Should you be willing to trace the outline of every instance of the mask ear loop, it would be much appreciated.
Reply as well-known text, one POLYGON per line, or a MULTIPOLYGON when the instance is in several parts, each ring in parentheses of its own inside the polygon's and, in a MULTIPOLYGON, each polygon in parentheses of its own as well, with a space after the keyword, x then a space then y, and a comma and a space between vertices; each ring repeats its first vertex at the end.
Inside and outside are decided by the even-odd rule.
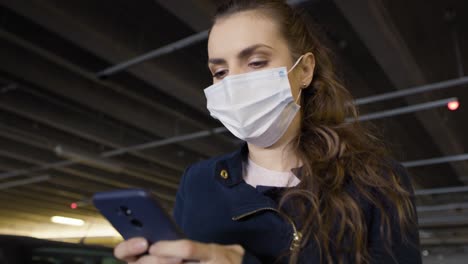
POLYGON ((300 88, 300 90, 297 97, 295 101, 295 102, 298 106, 299 104, 298 105, 299 98, 301 98, 301 95, 303 88, 300 88))
MULTIPOLYGON (((301 55, 290 69, 288 72, 288 74, 297 66, 304 56, 304 55, 305 54, 301 55)), ((298 101, 301 96, 302 90, 302 88, 301 88, 297 97, 295 101, 295 104, 299 106, 298 101)), ((305 86, 304 84, 303 86, 305 86)))
POLYGON ((290 69, 288 72, 288 74, 297 66, 304 56, 305 55, 301 55, 290 69))

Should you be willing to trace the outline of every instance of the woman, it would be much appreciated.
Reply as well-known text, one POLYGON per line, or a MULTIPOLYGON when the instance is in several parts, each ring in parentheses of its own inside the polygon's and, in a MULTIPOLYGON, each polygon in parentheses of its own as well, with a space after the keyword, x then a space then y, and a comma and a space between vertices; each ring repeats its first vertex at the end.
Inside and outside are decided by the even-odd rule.
POLYGON ((184 174, 177 194, 174 218, 189 239, 176 241, 162 241, 149 246, 144 239, 135 237, 116 246, 115 255, 120 259, 134 263, 179 263, 187 259, 198 260, 202 263, 354 263, 421 263, 417 225, 411 185, 405 170, 388 156, 383 146, 357 122, 346 122, 345 118, 357 119, 357 111, 348 92, 337 79, 326 48, 320 42, 314 29, 283 1, 251 0, 232 0, 219 8, 208 41, 209 68, 213 76, 213 85, 204 90, 207 100, 207 107, 212 116, 220 120, 233 134, 247 143, 239 151, 192 165, 184 174), (138 257, 148 249, 150 254, 138 257))

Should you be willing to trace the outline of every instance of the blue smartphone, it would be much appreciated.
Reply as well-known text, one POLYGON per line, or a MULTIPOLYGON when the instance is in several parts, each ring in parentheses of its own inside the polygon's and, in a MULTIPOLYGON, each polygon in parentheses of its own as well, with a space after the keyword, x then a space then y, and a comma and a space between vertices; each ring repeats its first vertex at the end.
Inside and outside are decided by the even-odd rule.
POLYGON ((100 212, 125 239, 136 237, 144 237, 151 244, 161 240, 174 240, 184 238, 183 234, 172 219, 153 197, 150 192, 143 189, 124 189, 113 191, 96 193, 93 197, 93 203, 100 212))

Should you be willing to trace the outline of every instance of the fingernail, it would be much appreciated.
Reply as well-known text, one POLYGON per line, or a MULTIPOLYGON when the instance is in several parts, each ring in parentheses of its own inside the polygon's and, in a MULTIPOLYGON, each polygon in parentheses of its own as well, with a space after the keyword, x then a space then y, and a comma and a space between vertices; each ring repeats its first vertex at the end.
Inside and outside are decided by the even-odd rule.
POLYGON ((144 250, 146 249, 148 245, 146 240, 141 240, 143 241, 139 241, 134 244, 133 247, 136 250, 144 250))

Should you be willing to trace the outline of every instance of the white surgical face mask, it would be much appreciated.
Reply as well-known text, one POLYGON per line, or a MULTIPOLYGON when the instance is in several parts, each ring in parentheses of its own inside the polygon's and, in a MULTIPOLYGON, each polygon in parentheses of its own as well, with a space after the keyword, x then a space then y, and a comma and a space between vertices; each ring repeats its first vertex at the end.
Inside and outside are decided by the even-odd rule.
POLYGON ((230 132, 240 139, 260 147, 269 147, 279 140, 286 131, 294 118, 300 107, 294 100, 291 91, 288 75, 296 66, 304 56, 301 56, 289 71, 284 67, 269 69, 231 76, 227 76, 221 81, 208 87, 204 91, 207 101, 207 107, 211 116, 221 121, 230 132))

